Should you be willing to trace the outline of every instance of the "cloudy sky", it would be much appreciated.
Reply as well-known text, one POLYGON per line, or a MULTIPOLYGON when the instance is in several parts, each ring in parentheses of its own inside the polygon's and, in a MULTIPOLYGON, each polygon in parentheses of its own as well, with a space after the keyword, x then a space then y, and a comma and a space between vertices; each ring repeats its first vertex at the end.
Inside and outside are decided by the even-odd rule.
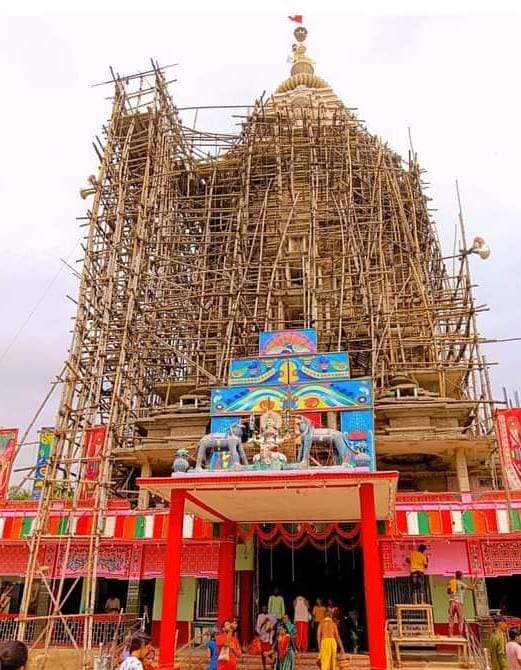
MULTIPOLYGON (((316 62, 316 70, 373 131, 406 156, 409 128, 429 185, 436 219, 446 255, 451 255, 457 212, 455 180, 459 180, 468 237, 483 236, 492 248, 490 260, 471 259, 477 304, 491 307, 480 319, 481 334, 497 339, 521 337, 520 309, 521 207, 519 193, 521 142, 519 128, 521 97, 519 81, 521 19, 506 4, 474 2, 472 14, 464 4, 437 2, 436 9, 450 14, 411 16, 409 3, 345 3, 343 14, 329 2, 249 2, 247 14, 242 3, 185 3, 193 13, 175 13, 176 2, 148 3, 151 14, 141 15, 142 3, 103 4, 93 0, 75 15, 65 14, 59 3, 44 3, 47 13, 35 16, 30 3, 22 3, 23 16, 0 16, 0 59, 2 71, 0 202, 0 426, 26 428, 66 357, 75 305, 65 296, 76 297, 77 281, 60 257, 74 265, 81 256, 78 218, 86 212, 78 193, 97 165, 91 143, 110 111, 110 88, 90 86, 109 78, 109 65, 122 74, 148 69, 150 56, 164 64, 176 63, 171 91, 177 106, 249 104, 265 90, 268 95, 288 74, 293 27, 285 15, 303 12, 309 33, 308 51, 316 62), (491 14, 492 6, 501 9, 504 14, 491 14)), ((485 346, 489 360, 500 364, 491 370, 495 394, 500 399, 502 387, 521 389, 521 342, 485 346)), ((209 112, 198 115, 197 127, 232 129, 234 121, 230 114, 209 112)), ((59 391, 47 405, 35 425, 53 425, 59 391)), ((22 452, 18 465, 34 461, 34 446, 22 452)), ((193 112, 185 112, 182 119, 190 125, 193 112)))

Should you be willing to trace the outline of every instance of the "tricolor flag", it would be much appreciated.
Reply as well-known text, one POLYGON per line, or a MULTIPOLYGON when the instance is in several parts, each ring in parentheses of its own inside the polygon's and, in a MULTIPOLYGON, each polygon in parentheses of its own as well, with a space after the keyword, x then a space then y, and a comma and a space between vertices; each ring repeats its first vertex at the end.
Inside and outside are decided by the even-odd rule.
POLYGON ((291 16, 288 16, 288 19, 291 21, 301 24, 303 21, 303 16, 301 15, 295 15, 291 16))

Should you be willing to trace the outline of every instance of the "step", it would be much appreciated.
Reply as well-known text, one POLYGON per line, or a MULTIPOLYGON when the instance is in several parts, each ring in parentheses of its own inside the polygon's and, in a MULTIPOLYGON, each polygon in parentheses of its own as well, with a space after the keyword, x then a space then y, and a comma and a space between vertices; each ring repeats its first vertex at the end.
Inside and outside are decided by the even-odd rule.
MULTIPOLYGON (((202 670, 206 668, 207 664, 205 651, 199 649, 195 649, 189 652, 183 650, 179 653, 176 659, 180 666, 181 670, 202 670)), ((309 652, 296 654, 295 664, 296 670, 317 670, 317 652, 309 652)), ((262 670, 262 664, 260 656, 256 655, 243 654, 240 659, 238 665, 238 670, 262 670)), ((346 654, 349 661, 349 667, 355 669, 360 669, 369 668, 369 657, 365 654, 350 654, 346 654)))

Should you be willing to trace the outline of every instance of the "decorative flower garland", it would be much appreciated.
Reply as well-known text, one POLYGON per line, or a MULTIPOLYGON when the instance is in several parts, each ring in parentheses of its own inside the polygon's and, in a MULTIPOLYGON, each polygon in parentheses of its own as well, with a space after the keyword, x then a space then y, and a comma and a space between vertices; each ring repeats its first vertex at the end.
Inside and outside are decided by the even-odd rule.
POLYGON ((297 550, 309 543, 316 549, 326 549, 336 543, 343 549, 352 550, 359 544, 359 524, 323 523, 300 523, 253 524, 246 526, 238 526, 238 537, 244 541, 249 541, 255 534, 263 547, 272 548, 282 543, 291 548, 297 550))

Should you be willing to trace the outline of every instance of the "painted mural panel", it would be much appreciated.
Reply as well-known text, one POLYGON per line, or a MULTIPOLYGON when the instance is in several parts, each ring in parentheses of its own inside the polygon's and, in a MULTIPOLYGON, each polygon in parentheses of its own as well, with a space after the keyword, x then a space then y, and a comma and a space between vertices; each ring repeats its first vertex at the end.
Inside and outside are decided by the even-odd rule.
POLYGON ((372 406, 372 383, 370 379, 362 378, 332 382, 296 384, 282 387, 265 385, 261 386, 230 386, 213 389, 211 396, 211 414, 238 414, 263 413, 270 410, 277 412, 288 410, 293 412, 326 411, 364 408, 372 406))
POLYGON ((253 413, 260 414, 269 411, 282 412, 288 405, 288 387, 281 387, 265 385, 263 386, 235 386, 215 388, 211 390, 211 401, 210 406, 212 415, 240 415, 253 413))
POLYGON ((326 354, 319 354, 311 356, 303 356, 293 357, 286 361, 288 380, 290 384, 295 383, 311 381, 325 381, 349 378, 350 374, 349 357, 347 352, 335 352, 326 354))
POLYGON ((281 358, 257 358, 255 359, 235 359, 230 361, 229 380, 229 385, 258 385, 262 384, 271 385, 279 385, 288 383, 287 367, 287 359, 281 358))
POLYGON ((333 382, 313 383, 290 386, 292 411, 322 411, 363 408, 372 406, 372 383, 370 379, 360 378, 333 382))
POLYGON ((276 356, 288 356, 302 354, 313 354, 317 352, 317 331, 314 329, 302 329, 298 330, 267 331, 259 333, 259 355, 263 357, 276 356))
POLYGON ((372 471, 376 470, 375 448, 374 441, 374 416, 372 408, 365 410, 358 410, 344 411, 340 413, 341 421, 341 430, 344 435, 350 450, 353 454, 358 453, 364 453, 370 458, 368 467, 372 471))
POLYGON ((230 416, 215 416, 211 417, 211 424, 210 433, 226 433, 230 431, 231 426, 241 419, 241 416, 232 415, 230 416))
POLYGON ((230 362, 229 385, 272 384, 288 384, 312 381, 325 381, 349 378, 350 373, 348 352, 335 352, 326 354, 292 356, 287 358, 277 358, 235 359, 230 362))

